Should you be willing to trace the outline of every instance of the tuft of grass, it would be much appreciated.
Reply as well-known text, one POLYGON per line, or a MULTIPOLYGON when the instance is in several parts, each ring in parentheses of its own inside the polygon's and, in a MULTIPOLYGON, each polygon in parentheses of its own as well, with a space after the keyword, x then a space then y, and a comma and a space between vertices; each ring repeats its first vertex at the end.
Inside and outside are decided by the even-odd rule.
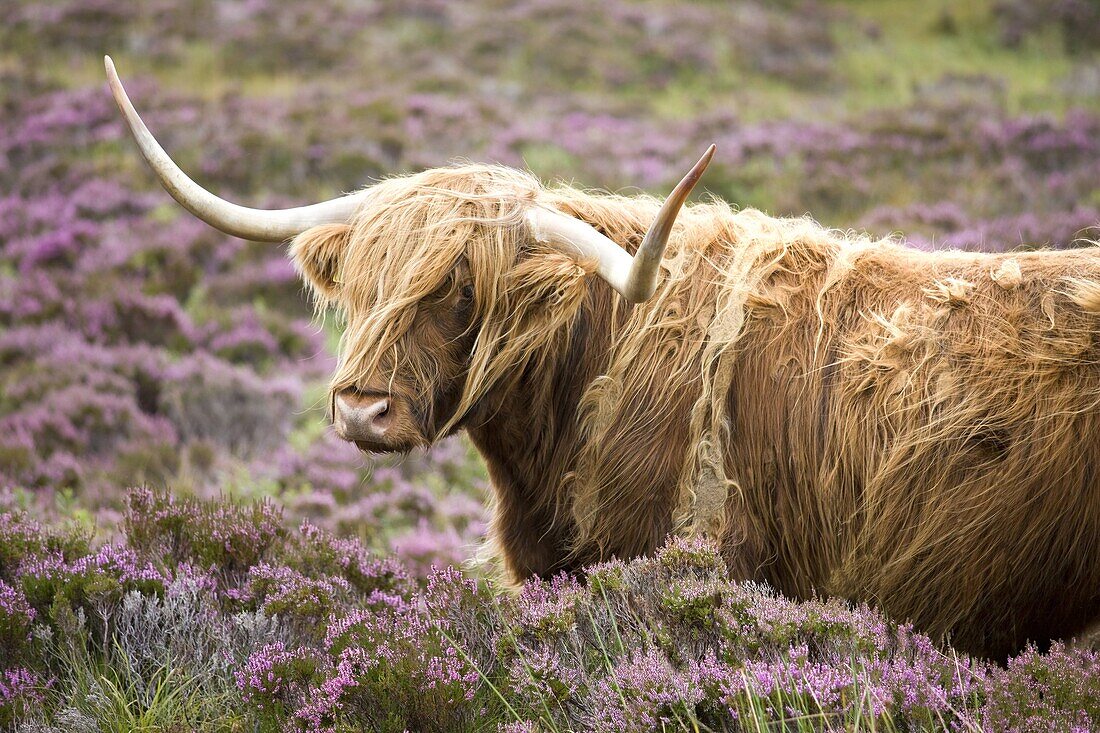
POLYGON ((56 681, 41 711, 51 713, 39 722, 55 731, 95 731, 99 733, 233 733, 247 730, 238 695, 229 689, 220 689, 216 680, 186 673, 169 660, 150 670, 138 670, 131 667, 122 654, 103 656, 89 652, 87 648, 69 646, 60 653, 64 660, 60 667, 67 670, 66 678, 56 681))

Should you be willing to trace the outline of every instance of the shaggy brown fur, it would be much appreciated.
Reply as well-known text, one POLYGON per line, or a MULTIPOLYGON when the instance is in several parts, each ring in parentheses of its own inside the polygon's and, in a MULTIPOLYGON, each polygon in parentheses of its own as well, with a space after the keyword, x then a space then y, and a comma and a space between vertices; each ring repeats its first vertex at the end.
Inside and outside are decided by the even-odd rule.
POLYGON ((422 394, 432 438, 465 427, 487 462, 495 493, 493 538, 514 578, 551 573, 597 559, 651 552, 670 532, 715 536, 735 576, 766 581, 797 598, 821 593, 868 600, 967 651, 1002 657, 1029 640, 1071 636, 1100 614, 1100 255, 1089 250, 988 255, 958 252, 922 253, 898 244, 825 230, 808 219, 783 220, 715 201, 687 207, 679 216, 655 298, 631 309, 583 264, 533 242, 522 213, 537 203, 577 216, 633 252, 657 210, 657 201, 544 187, 523 172, 484 166, 460 166, 382 182, 375 197, 348 226, 311 229, 293 243, 295 261, 322 301, 344 311, 348 324, 334 389, 385 382, 405 394, 422 394), (432 303, 448 303, 458 268, 476 290, 470 312, 430 331, 432 303))

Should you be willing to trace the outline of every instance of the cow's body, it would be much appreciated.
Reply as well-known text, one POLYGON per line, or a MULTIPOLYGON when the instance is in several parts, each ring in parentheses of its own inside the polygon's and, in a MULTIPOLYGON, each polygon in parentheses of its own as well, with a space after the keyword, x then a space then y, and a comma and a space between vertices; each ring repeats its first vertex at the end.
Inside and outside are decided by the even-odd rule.
MULTIPOLYGON (((596 281, 574 320, 568 346, 501 397, 491 419, 468 430, 489 466, 496 494, 495 537, 514 577, 549 573, 613 555, 626 557, 652 551, 671 530, 714 533, 735 576, 763 580, 798 598, 824 593, 869 600, 933 633, 949 633, 962 649, 1001 656, 1025 643, 1074 633, 1100 614, 1100 253, 1090 250, 1004 254, 922 253, 897 244, 842 238, 805 221, 784 221, 716 206, 694 208, 682 215, 686 238, 694 228, 736 235, 686 242, 685 249, 705 250, 710 257, 631 313, 616 304, 610 289, 596 281), (731 297, 724 286, 700 286, 724 268, 747 288, 731 297), (721 455, 721 481, 698 449, 701 441, 715 444, 721 455), (729 341, 719 356, 707 351, 723 333, 729 341), (705 307, 707 300, 729 306, 724 317, 705 307), (707 380, 719 394, 698 403, 707 380), (702 221, 707 217, 728 217, 728 226, 702 221), (708 413, 692 427, 692 410, 708 413)), ((580 215, 609 230, 592 201, 580 215)), ((622 218, 622 201, 608 201, 611 216, 622 218)), ((640 212, 634 223, 642 232, 650 213, 640 212)), ((628 248, 639 236, 618 237, 628 248)))

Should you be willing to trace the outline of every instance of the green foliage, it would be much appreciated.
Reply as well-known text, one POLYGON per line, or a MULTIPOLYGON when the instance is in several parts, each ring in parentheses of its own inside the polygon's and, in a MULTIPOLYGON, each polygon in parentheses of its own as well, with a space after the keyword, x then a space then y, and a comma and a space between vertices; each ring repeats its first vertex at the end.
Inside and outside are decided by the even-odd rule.
POLYGON ((717 610, 722 606, 722 590, 719 586, 692 581, 672 583, 666 590, 660 600, 663 608, 674 622, 693 630, 697 627, 702 631, 712 629, 718 622, 717 610))

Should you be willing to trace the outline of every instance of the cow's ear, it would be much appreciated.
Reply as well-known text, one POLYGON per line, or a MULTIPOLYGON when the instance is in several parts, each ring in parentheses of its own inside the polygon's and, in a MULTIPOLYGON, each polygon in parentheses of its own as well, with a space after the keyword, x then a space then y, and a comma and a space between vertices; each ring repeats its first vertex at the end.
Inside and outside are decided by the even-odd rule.
POLYGON ((348 224, 333 224, 310 228, 295 238, 290 247, 290 255, 297 270, 319 299, 332 300, 336 298, 342 281, 341 275, 351 228, 348 224))

